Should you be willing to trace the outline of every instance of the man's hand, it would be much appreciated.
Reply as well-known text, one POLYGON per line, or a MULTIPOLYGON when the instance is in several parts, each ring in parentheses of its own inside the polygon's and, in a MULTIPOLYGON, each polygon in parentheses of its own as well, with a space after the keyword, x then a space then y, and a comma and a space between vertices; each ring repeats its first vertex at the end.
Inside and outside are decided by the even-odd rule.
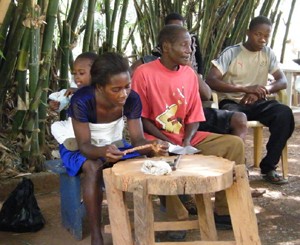
POLYGON ((191 142, 190 141, 185 139, 182 144, 183 147, 188 146, 192 145, 191 144, 191 142))
POLYGON ((256 94, 247 94, 241 99, 240 104, 245 104, 243 105, 251 104, 255 103, 259 98, 258 97, 256 94))
POLYGON ((155 153, 155 155, 159 155, 166 156, 168 155, 168 150, 169 146, 168 142, 164 141, 157 139, 159 140, 154 140, 152 144, 152 149, 155 153))
POLYGON ((245 93, 248 94, 253 94, 258 95, 256 96, 260 99, 265 99, 268 93, 268 91, 265 86, 259 85, 254 85, 250 86, 246 86, 245 89, 245 93))

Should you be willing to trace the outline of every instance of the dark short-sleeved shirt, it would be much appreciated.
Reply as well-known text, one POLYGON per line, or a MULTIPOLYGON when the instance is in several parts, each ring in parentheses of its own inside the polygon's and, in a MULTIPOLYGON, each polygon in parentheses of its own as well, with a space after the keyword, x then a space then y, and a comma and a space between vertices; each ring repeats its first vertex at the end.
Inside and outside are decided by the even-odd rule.
MULTIPOLYGON (((95 88, 94 86, 87 86, 80 89, 72 96, 69 108, 68 110, 69 116, 81 122, 97 123, 96 107, 95 88)), ((139 95, 134 91, 132 89, 129 95, 124 106, 123 115, 130 119, 136 119, 141 117, 142 107, 141 101, 139 95)))

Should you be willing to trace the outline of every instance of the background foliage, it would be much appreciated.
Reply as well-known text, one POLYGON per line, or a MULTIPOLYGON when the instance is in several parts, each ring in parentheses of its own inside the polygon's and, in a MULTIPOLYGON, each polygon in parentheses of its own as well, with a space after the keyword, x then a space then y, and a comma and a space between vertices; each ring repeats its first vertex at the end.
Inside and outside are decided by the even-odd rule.
MULTIPOLYGON (((225 46, 244 41, 249 20, 260 13, 272 19, 274 31, 270 46, 275 44, 278 24, 282 21, 282 11, 280 7, 284 0, 160 0, 33 0, 1 0, 0 20, 2 20, 0 28, 0 117, 1 139, 8 139, 15 143, 14 154, 20 154, 21 160, 14 160, 17 165, 32 171, 39 171, 43 169, 43 160, 50 157, 48 140, 49 136, 49 112, 47 108, 47 96, 49 92, 59 90, 69 86, 69 72, 72 68, 73 56, 83 51, 94 51, 100 53, 107 51, 114 51, 122 53, 127 56, 133 61, 142 55, 149 54, 156 43, 156 37, 163 24, 163 19, 168 13, 177 12, 183 15, 186 19, 187 28, 198 35, 204 60, 206 74, 210 66, 210 62, 225 46)), ((283 42, 282 53, 280 59, 283 60, 286 38, 287 40, 290 21, 296 0, 290 0, 290 16, 286 24, 286 32, 283 42)), ((1 156, 0 167, 5 165, 4 154, 10 154, 9 149, 0 143, 1 156)), ((63 119, 65 115, 61 114, 59 118, 63 119)))

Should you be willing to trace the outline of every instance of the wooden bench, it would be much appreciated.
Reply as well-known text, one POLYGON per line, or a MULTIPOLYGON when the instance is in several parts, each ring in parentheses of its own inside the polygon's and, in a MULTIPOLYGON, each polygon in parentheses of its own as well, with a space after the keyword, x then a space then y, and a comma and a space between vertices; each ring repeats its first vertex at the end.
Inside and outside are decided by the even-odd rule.
POLYGON ((85 215, 85 209, 81 199, 80 176, 69 176, 67 173, 65 168, 62 163, 62 159, 58 159, 54 160, 49 160, 45 162, 46 169, 54 173, 59 174, 60 178, 60 190, 61 212, 61 217, 63 226, 78 240, 82 240, 83 228, 83 218, 85 215))

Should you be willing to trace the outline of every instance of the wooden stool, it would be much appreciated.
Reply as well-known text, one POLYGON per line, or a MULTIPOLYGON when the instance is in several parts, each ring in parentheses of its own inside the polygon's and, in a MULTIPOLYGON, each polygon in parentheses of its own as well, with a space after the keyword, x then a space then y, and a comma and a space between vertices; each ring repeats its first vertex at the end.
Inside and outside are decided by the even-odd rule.
MULTIPOLYGON (((247 245, 254 244, 261 244, 258 232, 257 222, 255 214, 248 180, 244 165, 235 166, 233 162, 225 159, 213 156, 193 155, 186 155, 181 158, 179 167, 169 175, 159 176, 147 175, 141 172, 141 167, 145 159, 133 159, 115 164, 111 169, 105 169, 103 173, 105 182, 109 212, 110 224, 114 245, 132 245, 171 244, 171 242, 163 243, 155 243, 154 231, 177 230, 200 229, 201 240, 206 242, 184 242, 185 245, 200 244, 243 244, 247 245), (197 208, 198 210, 198 220, 159 222, 154 222, 153 208, 151 195, 178 195, 180 194, 195 194, 197 208), (217 233, 214 220, 212 203, 210 193, 225 190, 226 192, 230 215, 233 227, 235 242, 227 241, 217 242, 217 233), (132 228, 130 224, 128 212, 123 192, 132 192, 134 204, 134 243, 132 235, 132 228)), ((152 158, 152 160, 163 159, 169 161, 174 159, 174 157, 152 158)))
POLYGON ((67 173, 65 168, 62 163, 62 159, 57 159, 55 160, 50 160, 45 162, 45 167, 49 170, 54 173, 59 174, 60 178, 60 190, 61 212, 61 217, 63 226, 78 240, 82 240, 83 230, 83 218, 85 215, 85 208, 81 200, 80 176, 69 176, 67 173))

